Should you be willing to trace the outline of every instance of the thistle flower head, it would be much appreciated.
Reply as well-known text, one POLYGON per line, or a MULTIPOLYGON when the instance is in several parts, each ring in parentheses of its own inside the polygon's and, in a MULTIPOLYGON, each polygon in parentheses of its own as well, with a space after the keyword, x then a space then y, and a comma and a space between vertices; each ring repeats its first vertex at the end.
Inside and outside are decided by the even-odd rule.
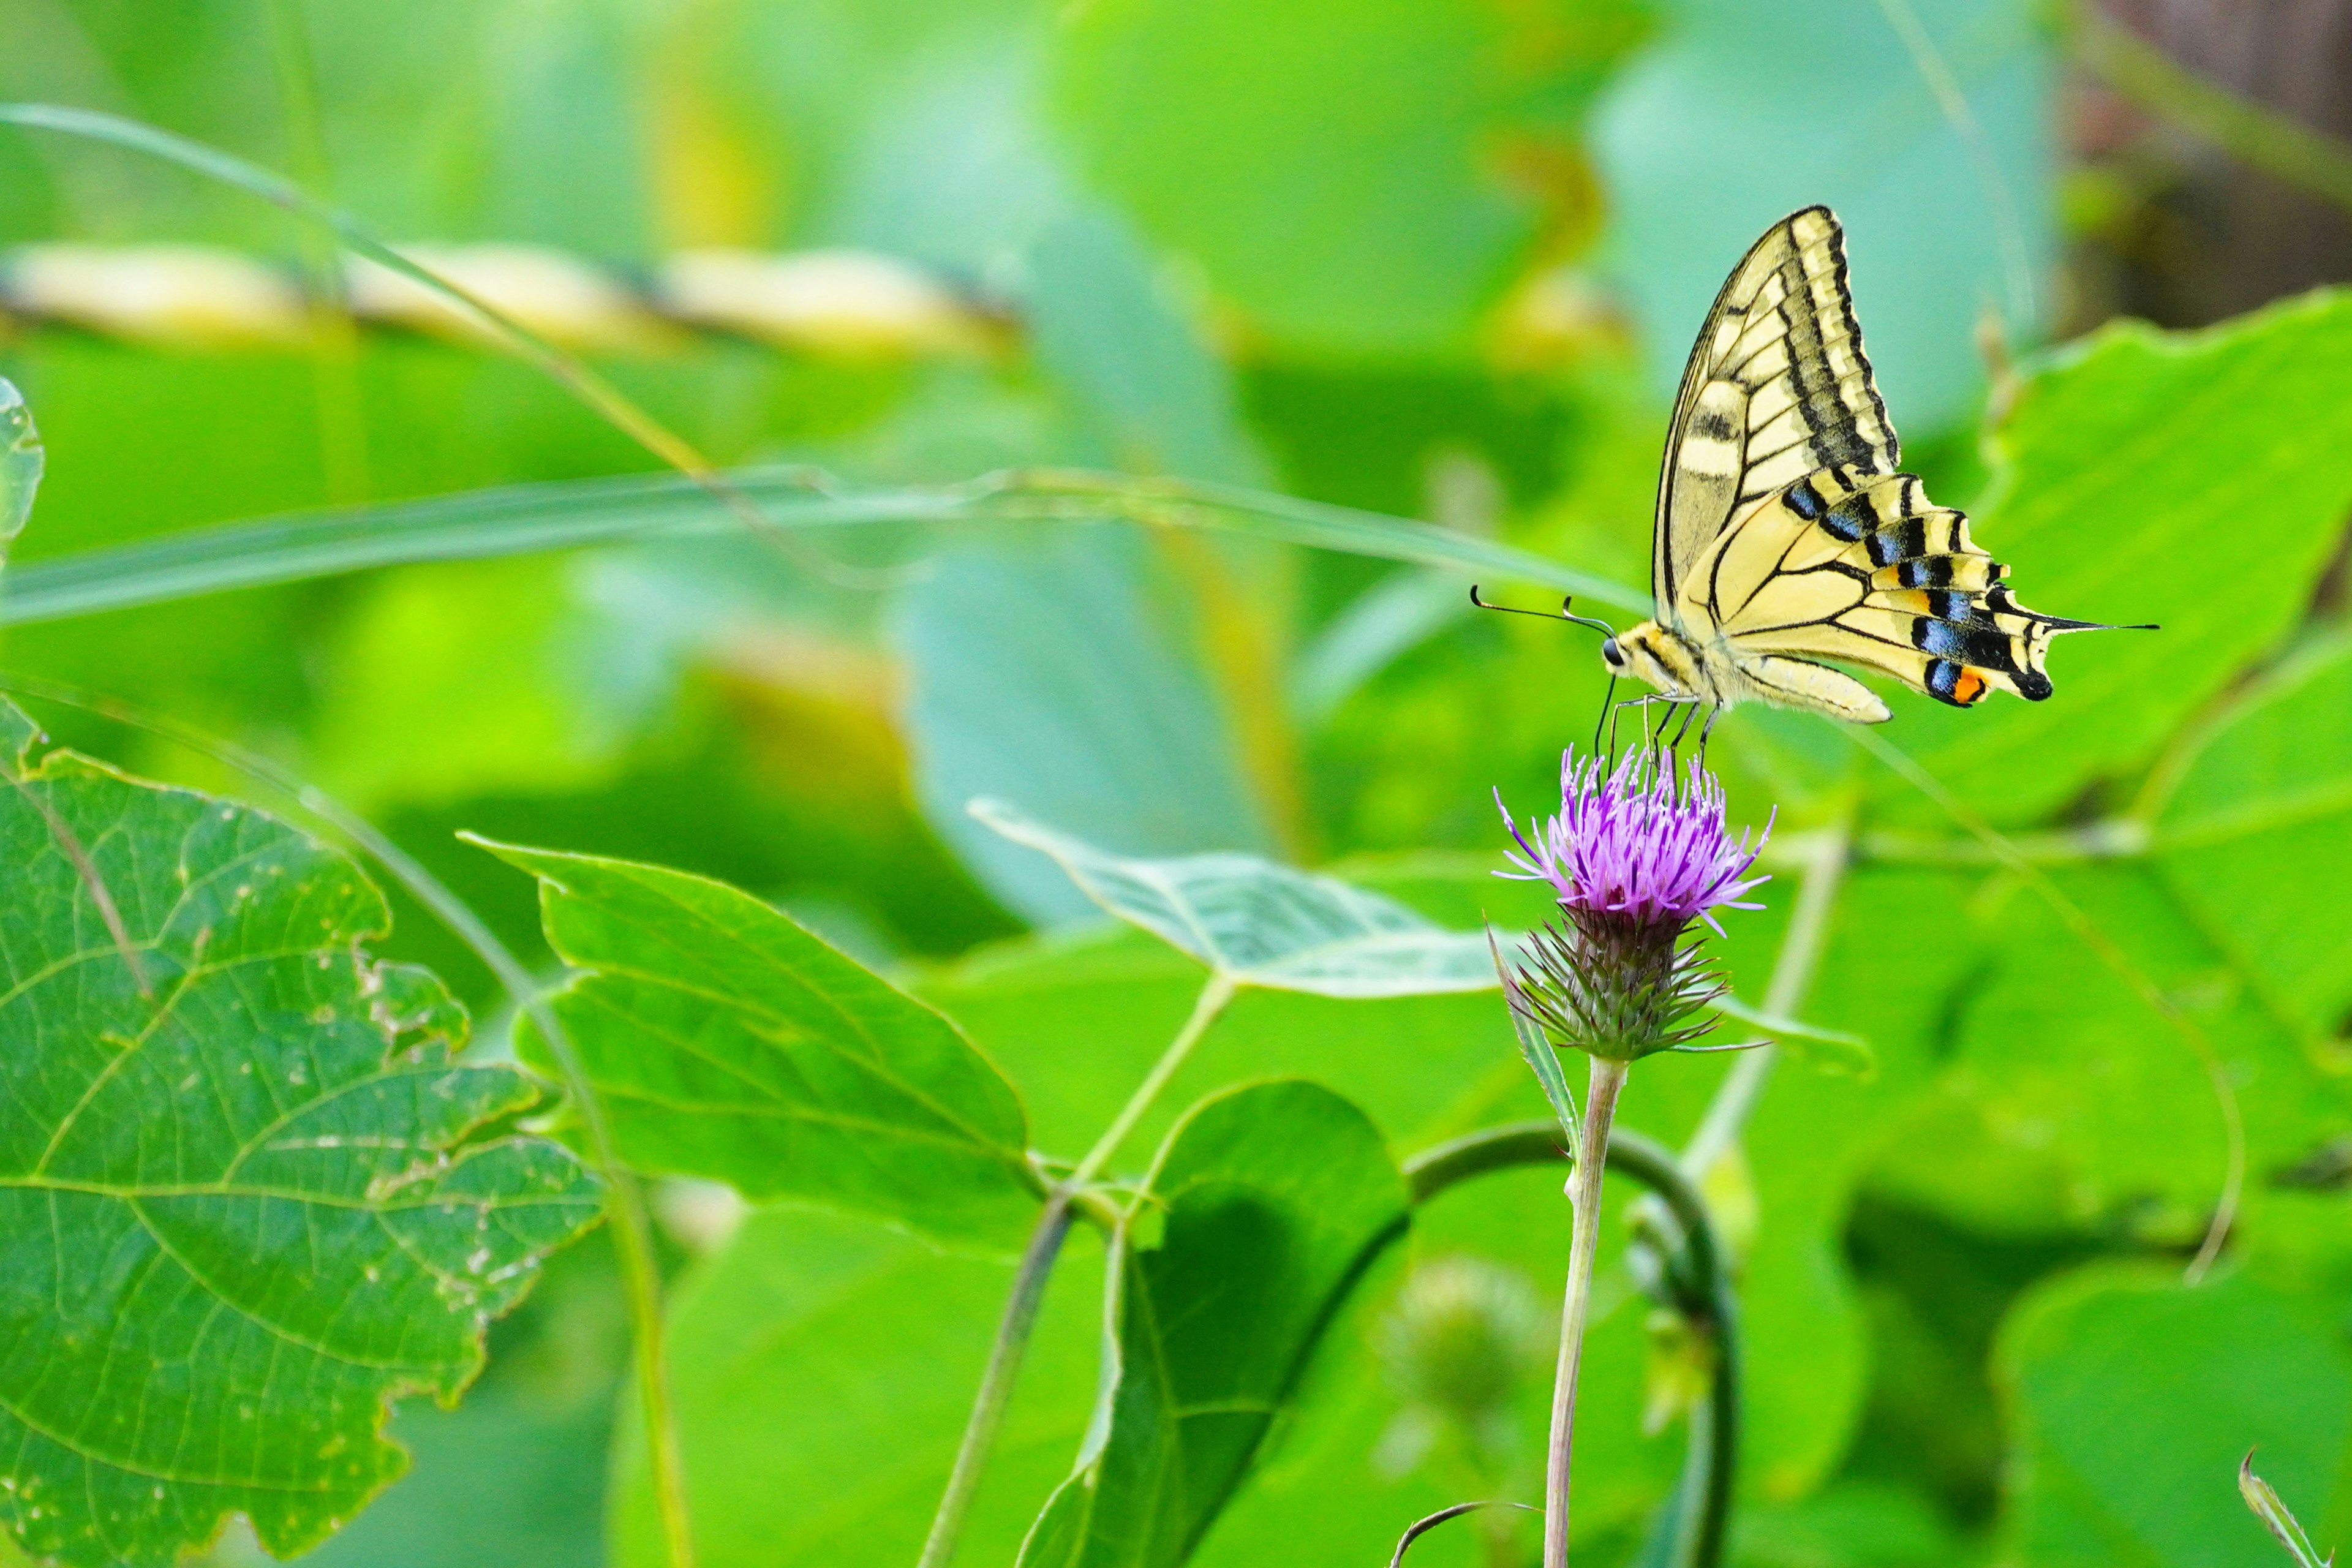
POLYGON ((1748 875, 1771 827, 1734 838, 1727 828, 1721 784, 1695 760, 1680 776, 1664 753, 1642 749, 1609 768, 1601 758, 1563 753, 1560 811, 1521 826, 1496 796, 1517 851, 1506 853, 1514 868, 1496 875, 1549 883, 1563 920, 1533 931, 1501 977, 1513 1012, 1559 1045, 1617 1059, 1630 1059, 1689 1043, 1712 1026, 1702 1012, 1727 986, 1706 964, 1696 921, 1721 934, 1717 910, 1760 908, 1741 897, 1768 879, 1748 875))
POLYGON ((1597 755, 1578 760, 1572 750, 1562 754, 1560 812, 1548 820, 1531 820, 1523 832, 1496 792, 1497 806, 1521 853, 1506 853, 1517 870, 1497 875, 1550 882, 1562 908, 1617 915, 1642 925, 1671 924, 1677 931, 1697 918, 1721 935, 1716 908, 1759 909, 1739 897, 1768 878, 1744 878, 1770 830, 1769 822, 1752 846, 1747 833, 1735 841, 1727 830, 1722 786, 1695 758, 1679 782, 1671 763, 1647 749, 1629 752, 1611 773, 1597 755))

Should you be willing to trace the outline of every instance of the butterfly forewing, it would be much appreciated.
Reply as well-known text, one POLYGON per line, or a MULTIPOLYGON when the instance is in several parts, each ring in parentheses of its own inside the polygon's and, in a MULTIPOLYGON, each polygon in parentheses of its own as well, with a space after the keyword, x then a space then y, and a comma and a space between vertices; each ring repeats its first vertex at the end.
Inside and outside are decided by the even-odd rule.
POLYGON ((1893 473, 1899 449, 1871 375, 1852 308, 1841 229, 1826 207, 1797 212, 1768 230, 1729 278, 1707 317, 1683 378, 1663 464, 1654 532, 1653 587, 1662 618, 1673 625, 1679 613, 1677 595, 1694 564, 1731 523, 1797 479, 1831 464, 1844 464, 1862 475, 1893 473))

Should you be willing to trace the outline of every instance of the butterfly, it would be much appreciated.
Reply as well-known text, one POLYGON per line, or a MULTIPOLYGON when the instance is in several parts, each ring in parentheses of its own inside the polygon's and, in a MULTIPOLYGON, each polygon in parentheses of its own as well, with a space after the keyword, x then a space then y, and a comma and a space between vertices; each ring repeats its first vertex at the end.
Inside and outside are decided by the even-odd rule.
POLYGON ((1652 582, 1657 616, 1602 643, 1603 664, 1656 685, 1671 700, 1722 710, 1752 700, 1870 724, 1891 717, 1882 699, 1853 677, 1817 661, 1825 658, 1878 671, 1952 706, 1970 707, 1997 689, 2039 702, 2053 693, 2043 659, 2054 635, 2111 626, 2042 615, 2016 602, 2005 582, 2009 569, 1973 543, 1964 514, 1929 502, 1919 478, 1898 470, 1898 443, 1865 356, 1853 306, 1841 226, 1829 208, 1813 205, 1772 225, 1732 272, 1709 311, 1683 377, 1664 450, 1654 524, 1652 582))

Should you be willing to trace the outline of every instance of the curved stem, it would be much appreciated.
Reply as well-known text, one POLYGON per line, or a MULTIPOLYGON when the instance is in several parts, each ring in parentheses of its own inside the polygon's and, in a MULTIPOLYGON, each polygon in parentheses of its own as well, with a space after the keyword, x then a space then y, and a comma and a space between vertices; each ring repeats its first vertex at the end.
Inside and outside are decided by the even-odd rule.
MULTIPOLYGON (((1545 1498, 1544 1568, 1567 1568, 1569 1542, 1569 1511, 1575 1395, 1598 1237, 1602 1181, 1607 1161, 1587 1159, 1577 1163, 1571 1179, 1572 1241, 1552 1405, 1545 1498)), ((1591 1060, 1580 1142, 1583 1150, 1606 1149, 1616 1101, 1628 1070, 1626 1062, 1595 1056, 1591 1060)))
MULTIPOLYGON (((1634 1131, 1612 1127, 1606 1144, 1607 1168, 1639 1183, 1661 1198, 1681 1232, 1682 1254, 1667 1275, 1677 1283, 1677 1308, 1707 1329, 1716 1352, 1707 1404, 1692 1423, 1690 1452, 1678 1494, 1680 1549, 1672 1560, 1687 1568, 1717 1568, 1722 1558, 1737 1469, 1742 1368, 1736 1301, 1723 1248, 1701 1193, 1672 1149, 1634 1131)), ((1486 1129, 1408 1157, 1402 1166, 1414 1204, 1424 1204, 1457 1184, 1494 1172, 1526 1165, 1552 1165, 1565 1160, 1556 1122, 1531 1120, 1486 1129)))
POLYGON ((943 1568, 952 1556, 987 1459, 1001 1431, 1044 1294, 1074 1214, 1068 1192, 1057 1189, 1047 1202, 1026 1245, 950 1477, 919 1558, 918 1568, 943 1568))

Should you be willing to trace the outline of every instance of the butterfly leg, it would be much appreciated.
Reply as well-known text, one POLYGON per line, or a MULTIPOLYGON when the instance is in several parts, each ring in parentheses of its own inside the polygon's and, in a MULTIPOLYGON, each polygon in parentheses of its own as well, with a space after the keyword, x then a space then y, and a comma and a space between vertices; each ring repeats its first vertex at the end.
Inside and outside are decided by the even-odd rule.
POLYGON ((1603 701, 1596 716, 1596 727, 1591 750, 1597 753, 1601 751, 1603 726, 1608 721, 1618 679, 1612 673, 1610 677, 1603 701))
POLYGON ((1670 750, 1678 761, 1680 748, 1702 704, 1695 699, 1683 705, 1685 710, 1679 727, 1676 731, 1670 750))
POLYGON ((1706 720, 1702 728, 1698 756, 1698 764, 1701 771, 1705 770, 1707 747, 1713 731, 1723 711, 1722 707, 1711 707, 1706 720))

